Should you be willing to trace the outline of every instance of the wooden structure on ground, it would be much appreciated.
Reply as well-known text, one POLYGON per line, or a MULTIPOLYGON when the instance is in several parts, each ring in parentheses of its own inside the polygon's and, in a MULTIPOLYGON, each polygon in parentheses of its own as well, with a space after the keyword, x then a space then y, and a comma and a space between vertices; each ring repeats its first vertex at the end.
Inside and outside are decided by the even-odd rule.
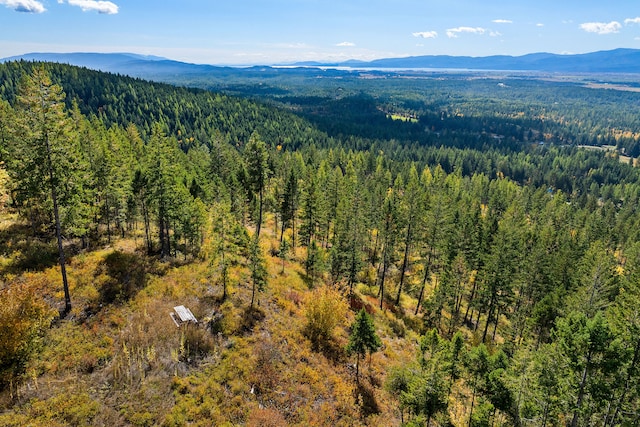
POLYGON ((178 327, 186 323, 198 323, 197 319, 189 309, 182 305, 173 308, 175 311, 169 314, 176 325, 178 327))

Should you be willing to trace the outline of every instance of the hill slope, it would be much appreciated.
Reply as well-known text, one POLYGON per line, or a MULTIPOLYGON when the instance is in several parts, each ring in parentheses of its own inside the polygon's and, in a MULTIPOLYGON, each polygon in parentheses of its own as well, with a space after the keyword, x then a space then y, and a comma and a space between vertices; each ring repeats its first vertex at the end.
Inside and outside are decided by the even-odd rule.
MULTIPOLYGON (((410 424, 439 426, 488 425, 521 426, 526 418, 534 425, 594 425, 607 417, 612 425, 633 424, 640 409, 640 350, 638 308, 640 297, 640 173, 611 150, 582 150, 562 142, 560 133, 540 132, 532 105, 502 103, 494 79, 483 83, 491 98, 463 79, 455 91, 445 90, 440 101, 453 99, 455 111, 440 102, 426 122, 407 111, 384 111, 372 97, 346 97, 330 111, 315 97, 300 99, 338 125, 333 138, 285 110, 203 91, 180 89, 63 65, 14 62, 0 66, 2 95, 11 95, 12 103, 0 102, 0 153, 7 176, 0 175, 0 201, 12 197, 0 210, 0 426, 123 425, 376 426, 410 424), (68 316, 53 320, 62 297, 57 249, 52 233, 48 184, 59 183, 61 219, 73 307, 68 316), (380 130, 375 141, 349 131, 336 120, 341 116, 380 130), (435 143, 416 144, 398 139, 404 126, 416 126, 435 143), (193 311, 199 322, 176 327, 169 314, 182 304, 193 311), (50 169, 48 180, 33 155, 47 152, 65 168, 50 169), (46 78, 47 71, 74 94, 65 115, 64 98, 46 78), (22 102, 33 93, 55 104, 62 115, 43 115, 43 102, 22 102), (50 125, 65 129, 46 138, 55 150, 45 150, 37 130, 50 125), (505 119, 492 116, 499 105, 505 119), (87 116, 73 106, 85 103, 87 116)), ((612 117, 589 107, 591 125, 608 129, 612 117)), ((586 126, 567 113, 556 124, 563 133, 586 126)), ((571 99, 600 93, 570 86, 571 99)), ((630 112, 635 95, 614 99, 630 112)), ((520 93, 548 94, 527 83, 520 93)), ((633 113, 619 117, 627 127, 636 119, 633 113)), ((545 124, 554 119, 549 110, 542 111, 545 124)))

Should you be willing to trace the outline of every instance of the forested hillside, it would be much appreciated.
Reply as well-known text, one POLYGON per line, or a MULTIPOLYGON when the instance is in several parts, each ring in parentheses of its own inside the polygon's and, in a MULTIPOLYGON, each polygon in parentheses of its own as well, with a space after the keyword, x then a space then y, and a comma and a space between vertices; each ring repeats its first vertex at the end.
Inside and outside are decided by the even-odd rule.
POLYGON ((61 65, 15 62, 0 65, 0 402, 0 425, 241 425, 614 426, 638 424, 640 417, 640 179, 640 171, 618 153, 635 154, 640 128, 633 112, 640 94, 589 89, 573 85, 520 81, 516 92, 495 102, 496 81, 416 79, 407 84, 359 80, 328 97, 333 81, 264 97, 264 103, 197 89, 186 89, 61 65), (200 322, 176 326, 169 315, 179 304, 189 308, 200 322), (543 112, 540 102, 553 92, 555 99, 543 112), (582 145, 611 145, 610 150, 578 148, 582 145))

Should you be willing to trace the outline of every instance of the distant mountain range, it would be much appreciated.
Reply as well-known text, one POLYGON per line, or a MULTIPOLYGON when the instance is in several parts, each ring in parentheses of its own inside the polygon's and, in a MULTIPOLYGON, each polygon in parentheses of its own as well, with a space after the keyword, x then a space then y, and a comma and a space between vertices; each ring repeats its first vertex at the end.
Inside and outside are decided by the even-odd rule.
POLYGON ((379 59, 367 62, 357 61, 350 61, 339 63, 328 63, 308 62, 293 64, 301 66, 338 66, 356 68, 370 68, 417 69, 453 69, 476 70, 516 71, 567 72, 590 73, 640 73, 640 49, 616 49, 608 51, 601 51, 583 54, 563 55, 547 53, 534 53, 521 56, 513 56, 501 55, 481 57, 434 55, 379 59))
POLYGON ((19 60, 57 62, 108 72, 125 74, 137 77, 146 77, 155 74, 163 75, 170 74, 201 74, 221 68, 210 65, 199 65, 170 60, 162 57, 141 55, 129 53, 30 53, 1 59, 0 62, 19 60))
MULTIPOLYGON (((536 53, 520 56, 508 56, 504 55, 481 57, 434 55, 379 59, 367 62, 353 60, 336 63, 310 62, 300 62, 288 65, 295 67, 341 67, 357 69, 440 69, 551 72, 598 73, 640 73, 640 49, 616 49, 583 54, 563 55, 547 53, 536 53)), ((110 72, 151 79, 163 79, 187 75, 223 74, 232 71, 231 67, 187 63, 154 56, 149 56, 127 53, 30 53, 28 54, 1 59, 0 62, 15 60, 33 60, 65 63, 110 72)), ((242 68, 252 73, 275 73, 278 68, 270 66, 242 68)))

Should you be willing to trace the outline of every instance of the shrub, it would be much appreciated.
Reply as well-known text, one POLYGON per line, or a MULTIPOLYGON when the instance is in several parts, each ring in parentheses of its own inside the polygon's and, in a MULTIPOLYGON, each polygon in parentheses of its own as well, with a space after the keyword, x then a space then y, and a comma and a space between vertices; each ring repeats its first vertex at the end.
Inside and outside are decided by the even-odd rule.
POLYGON ((248 427, 283 427, 288 425, 282 414, 274 409, 268 408, 259 408, 252 411, 249 415, 247 423, 248 427))
POLYGON ((306 321, 304 333, 311 341, 315 348, 321 347, 328 343, 333 337, 333 332, 336 326, 343 322, 347 311, 347 303, 341 294, 337 291, 328 286, 323 286, 312 291, 306 305, 306 309, 305 313, 306 321))
POLYGON ((59 421, 62 425, 83 426, 87 426, 92 425, 92 420, 99 414, 100 408, 100 404, 91 398, 88 393, 84 392, 72 393, 61 393, 49 399, 41 401, 34 401, 29 409, 30 417, 39 421, 43 421, 48 425, 56 425, 59 421))
POLYGON ((25 371, 26 366, 32 355, 41 348, 43 336, 55 315, 55 311, 48 306, 42 298, 38 296, 38 284, 27 276, 0 289, 0 389, 10 386, 12 390, 25 371))
POLYGON ((402 320, 391 317, 387 317, 387 321, 389 326, 391 330, 396 336, 400 338, 404 338, 406 333, 405 326, 402 320))
POLYGON ((189 324, 184 324, 182 333, 183 347, 183 356, 187 362, 193 362, 206 356, 214 349, 215 345, 213 338, 208 329, 201 328, 199 325, 189 324))
POLYGON ((56 265, 58 261, 58 255, 57 248, 52 242, 45 242, 35 239, 29 239, 21 249, 15 256, 11 269, 17 273, 23 271, 40 271, 50 267, 56 265))

